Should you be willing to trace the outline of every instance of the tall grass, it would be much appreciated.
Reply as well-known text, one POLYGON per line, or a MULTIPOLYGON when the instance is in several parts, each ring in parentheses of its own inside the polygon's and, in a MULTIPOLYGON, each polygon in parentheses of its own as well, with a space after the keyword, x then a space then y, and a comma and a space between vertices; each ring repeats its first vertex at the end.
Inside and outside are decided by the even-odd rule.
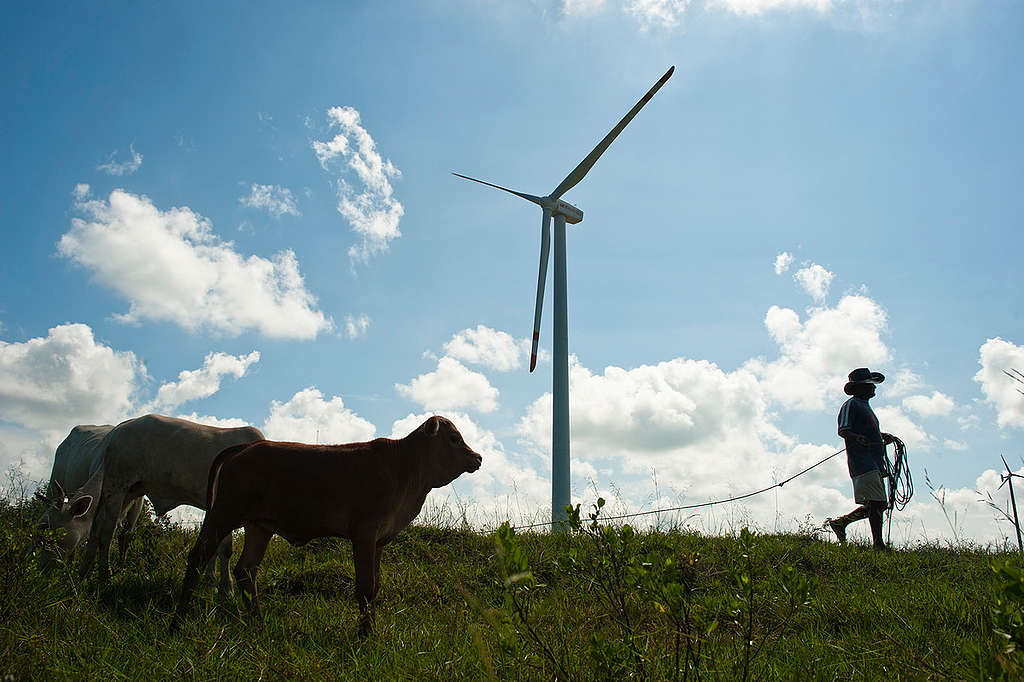
POLYGON ((739 534, 712 536, 679 530, 639 532, 582 518, 573 533, 478 533, 461 526, 414 525, 399 535, 385 553, 374 633, 359 637, 351 555, 347 541, 319 540, 299 549, 275 538, 260 569, 264 623, 249 623, 232 599, 221 597, 210 586, 199 594, 180 634, 168 636, 171 613, 195 530, 143 518, 127 557, 108 586, 76 579, 74 564, 45 573, 23 555, 41 507, 24 497, 0 506, 0 674, 20 679, 70 678, 109 679, 607 679, 982 679, 1014 676, 1016 637, 1024 640, 1024 583, 1013 557, 966 546, 922 545, 887 555, 864 546, 824 543, 807 534, 739 534))

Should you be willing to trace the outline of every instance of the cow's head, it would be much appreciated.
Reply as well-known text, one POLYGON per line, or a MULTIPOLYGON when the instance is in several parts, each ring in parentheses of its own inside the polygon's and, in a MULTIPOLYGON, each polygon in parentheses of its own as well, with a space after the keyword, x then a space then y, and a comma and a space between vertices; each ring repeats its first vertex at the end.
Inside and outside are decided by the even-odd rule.
POLYGON ((56 558, 67 559, 73 554, 76 548, 88 538, 95 509, 96 496, 83 487, 69 499, 60 485, 54 481, 46 495, 36 494, 37 498, 42 499, 46 504, 46 508, 37 525, 39 530, 58 531, 55 544, 43 543, 39 553, 39 564, 45 568, 50 566, 56 558))
POLYGON ((454 424, 444 417, 434 416, 426 420, 417 430, 423 441, 425 451, 421 455, 428 464, 428 470, 432 487, 441 487, 453 481, 463 473, 472 473, 481 467, 482 457, 468 446, 454 424))

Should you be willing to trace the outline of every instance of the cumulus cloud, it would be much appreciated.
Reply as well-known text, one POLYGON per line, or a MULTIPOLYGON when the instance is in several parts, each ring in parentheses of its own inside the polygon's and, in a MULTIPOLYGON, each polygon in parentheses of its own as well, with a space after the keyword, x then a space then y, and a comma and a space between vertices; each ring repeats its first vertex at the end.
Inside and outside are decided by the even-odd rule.
POLYGON ((1024 395, 1020 394, 1021 384, 1005 374, 1011 370, 1024 371, 1024 348, 1004 339, 998 337, 988 339, 980 348, 979 364, 982 368, 974 375, 974 380, 980 384, 987 402, 997 410, 998 425, 1002 428, 1013 428, 1024 429, 1024 395))
POLYGON ((524 339, 517 340, 506 332, 495 330, 479 324, 475 329, 468 328, 457 333, 443 346, 446 354, 464 362, 483 365, 502 372, 518 369, 522 366, 522 361, 529 348, 529 341, 524 339))
POLYGON ((296 203, 294 196, 290 189, 276 185, 270 185, 252 184, 249 194, 238 199, 241 204, 250 208, 265 210, 277 219, 286 214, 296 216, 301 215, 296 203))
POLYGON ((590 14, 598 11, 605 6, 607 0, 563 0, 562 7, 564 14, 568 16, 574 16, 590 14))
POLYGON ((904 408, 923 417, 947 416, 952 413, 955 406, 953 399, 949 396, 938 391, 933 391, 932 396, 918 395, 914 395, 903 399, 902 404, 904 408))
POLYGON ((21 343, 0 342, 0 418, 45 433, 65 432, 76 424, 103 424, 116 423, 129 415, 141 383, 145 376, 145 369, 131 351, 117 351, 97 341, 89 327, 83 324, 65 324, 50 329, 46 337, 37 337, 21 343))
POLYGON ((117 155, 117 151, 112 152, 105 163, 98 165, 96 169, 113 176, 121 176, 133 174, 141 166, 142 160, 142 155, 136 151, 132 145, 130 145, 130 159, 123 162, 114 161, 117 155))
MULTIPOLYGON (((0 341, 0 468, 21 464, 25 474, 38 481, 49 473, 55 448, 65 438, 72 427, 79 424, 114 424, 158 409, 169 414, 179 403, 210 396, 218 390, 222 377, 230 374, 239 377, 260 358, 257 352, 235 357, 222 353, 209 353, 202 369, 180 372, 177 382, 169 382, 160 387, 155 398, 146 401, 144 394, 149 380, 145 367, 132 352, 116 350, 95 339, 93 331, 85 324, 66 324, 51 328, 46 336, 15 343, 0 341)), ((242 420, 198 415, 194 412, 179 417, 217 426, 236 426, 244 424, 242 420)))
POLYGON ((395 389, 402 395, 421 405, 424 409, 441 411, 463 409, 471 409, 483 413, 492 412, 497 409, 498 390, 492 386, 485 375, 468 369, 457 360, 450 357, 442 357, 438 362, 436 370, 412 379, 408 385, 396 384, 395 389))
POLYGON ((339 159, 344 161, 343 174, 337 181, 338 204, 337 209, 361 239, 361 243, 348 249, 351 262, 367 262, 369 257, 387 250, 391 241, 401 235, 398 224, 405 210, 394 196, 391 182, 402 174, 392 163, 381 156, 373 139, 360 122, 360 113, 351 107, 343 106, 329 108, 328 117, 331 128, 340 130, 331 140, 312 142, 313 149, 325 172, 335 168, 339 159), (357 186, 353 186, 344 178, 347 173, 354 174, 357 186))
MULTIPOLYGON (((679 358, 652 366, 646 365, 631 369, 607 367, 602 374, 596 374, 579 364, 573 356, 570 368, 571 426, 575 454, 589 460, 611 459, 636 472, 671 452, 664 465, 685 471, 694 465, 694 457, 708 457, 719 448, 732 448, 737 456, 762 449, 763 442, 781 442, 787 439, 766 420, 767 405, 764 392, 753 374, 743 369, 728 374, 713 363, 679 358), (693 454, 681 457, 683 451, 693 454)), ((551 415, 551 395, 547 394, 531 404, 519 427, 520 432, 544 452, 550 451, 551 415)))
POLYGON ((211 396, 219 390, 222 377, 229 375, 239 378, 243 376, 251 365, 259 361, 260 355, 256 350, 244 356, 234 356, 219 352, 207 354, 202 368, 195 370, 187 370, 179 372, 178 381, 165 383, 159 388, 153 407, 159 411, 168 411, 186 402, 211 396))
POLYGON ((886 393, 893 397, 899 397, 906 396, 919 390, 924 387, 924 382, 921 376, 906 368, 901 368, 896 372, 886 377, 886 393))
POLYGON ((286 402, 273 401, 270 414, 264 424, 263 431, 268 438, 274 440, 316 443, 336 443, 359 442, 372 439, 376 431, 374 425, 344 406, 342 398, 336 395, 326 400, 321 391, 312 386, 298 392, 286 402))
POLYGON ((781 252, 776 258, 774 264, 774 269, 776 274, 779 275, 789 270, 795 258, 789 252, 781 252))
POLYGON ((818 410, 841 397, 848 372, 855 367, 871 367, 883 365, 890 360, 890 351, 881 336, 888 330, 886 312, 873 300, 863 295, 849 295, 842 298, 835 308, 819 308, 811 310, 806 321, 802 322, 798 313, 790 309, 772 306, 766 315, 764 324, 779 347, 780 354, 777 360, 753 359, 745 366, 763 381, 768 395, 788 408, 818 410))
POLYGON ((738 15, 757 15, 774 10, 788 10, 805 9, 824 14, 830 11, 833 7, 833 0, 708 0, 708 7, 720 7, 738 15))
POLYGON ((347 315, 345 319, 345 330, 346 336, 350 339, 355 339, 365 336, 370 326, 370 318, 365 314, 361 314, 357 316, 347 315))
POLYGON ((794 278, 807 293, 818 303, 822 303, 827 295, 834 274, 818 264, 812 264, 799 270, 794 274, 794 278))
POLYGON ((252 426, 248 421, 238 418, 225 418, 209 415, 201 415, 195 412, 189 413, 180 413, 174 416, 178 418, 183 419, 197 423, 220 428, 235 428, 248 426, 252 426))
POLYGON ((645 30, 653 26, 668 29, 677 27, 691 0, 629 0, 624 7, 626 12, 635 18, 645 30))
POLYGON ((130 311, 118 318, 131 324, 147 319, 173 322, 192 332, 203 327, 232 335, 251 329, 274 338, 310 339, 333 325, 317 307, 315 297, 307 291, 294 253, 290 250, 279 252, 270 260, 253 255, 245 257, 237 252, 231 242, 223 242, 214 234, 209 221, 185 207, 160 211, 149 198, 115 189, 108 201, 80 199, 74 207, 85 216, 73 218, 71 229, 58 242, 58 253, 91 271, 97 282, 130 300, 130 311))

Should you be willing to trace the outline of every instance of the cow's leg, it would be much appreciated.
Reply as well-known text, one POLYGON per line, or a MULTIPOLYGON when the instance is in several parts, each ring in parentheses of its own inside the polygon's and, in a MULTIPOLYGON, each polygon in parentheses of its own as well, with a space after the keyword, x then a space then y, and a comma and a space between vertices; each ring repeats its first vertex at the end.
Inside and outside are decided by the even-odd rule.
POLYGON ((373 624, 373 598, 375 594, 375 567, 378 555, 375 541, 371 539, 352 539, 354 565, 356 577, 356 593, 360 611, 359 632, 363 635, 368 634, 373 624))
POLYGON ((120 561, 119 565, 123 567, 126 562, 127 551, 130 543, 131 534, 135 527, 143 507, 144 497, 138 497, 130 503, 118 534, 118 545, 120 561))
POLYGON ((386 543, 379 543, 376 547, 374 561, 374 569, 373 573, 374 577, 371 599, 375 599, 379 591, 381 578, 380 563, 384 547, 386 543))
POLYGON ((215 578, 216 566, 219 562, 220 579, 218 588, 218 592, 223 595, 230 595, 232 590, 232 586, 229 563, 232 552, 232 535, 229 533, 221 542, 218 547, 216 557, 212 559, 207 567, 206 573, 208 578, 212 583, 215 578))
POLYGON ((126 491, 122 488, 110 485, 107 481, 101 494, 96 513, 91 526, 86 557, 87 561, 83 563, 82 572, 83 576, 89 571, 92 558, 98 558, 99 578, 101 582, 108 582, 110 577, 109 557, 110 549, 126 491))
POLYGON ((256 581, 257 568, 263 557, 273 533, 269 529, 259 526, 245 525, 243 548, 239 559, 233 570, 236 584, 243 603, 253 619, 259 621, 261 618, 256 581))
POLYGON ((225 524, 217 522, 208 515, 203 524, 196 542, 189 554, 177 610, 171 625, 171 633, 176 632, 185 616, 192 593, 201 577, 203 569, 215 555, 218 546, 224 535, 229 535, 232 529, 225 524))

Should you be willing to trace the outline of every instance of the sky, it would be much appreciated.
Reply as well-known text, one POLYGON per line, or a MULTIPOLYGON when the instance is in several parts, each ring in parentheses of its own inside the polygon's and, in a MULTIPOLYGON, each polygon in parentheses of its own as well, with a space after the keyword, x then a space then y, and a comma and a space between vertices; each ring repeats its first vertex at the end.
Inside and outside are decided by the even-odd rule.
MULTIPOLYGON (((450 175, 456 171, 535 195, 547 195, 671 65, 676 72, 581 182, 563 197, 586 214, 567 234, 572 496, 586 510, 602 495, 617 514, 699 503, 767 487, 843 447, 835 428, 847 373, 864 365, 887 376, 872 402, 883 428, 906 442, 916 496, 892 522, 893 541, 1003 545, 1011 533, 1000 455, 1024 474, 1024 395, 1004 371, 1024 368, 1020 218, 1024 210, 1019 64, 1024 63, 1024 4, 967 0, 544 0, 516 2, 440 0, 416 3, 6 3, 0 11, 0 134, 6 159, 0 170, 0 465, 34 481, 48 479, 55 448, 75 424, 111 424, 152 411, 220 426, 252 424, 272 439, 335 443, 405 435, 432 413, 450 417, 483 460, 482 469, 432 493, 422 518, 485 527, 550 519, 551 284, 544 311, 539 368, 528 372, 540 239, 536 205, 450 175)), ((700 512, 643 517, 708 532, 809 530, 855 506, 843 455, 773 492, 700 512)))

